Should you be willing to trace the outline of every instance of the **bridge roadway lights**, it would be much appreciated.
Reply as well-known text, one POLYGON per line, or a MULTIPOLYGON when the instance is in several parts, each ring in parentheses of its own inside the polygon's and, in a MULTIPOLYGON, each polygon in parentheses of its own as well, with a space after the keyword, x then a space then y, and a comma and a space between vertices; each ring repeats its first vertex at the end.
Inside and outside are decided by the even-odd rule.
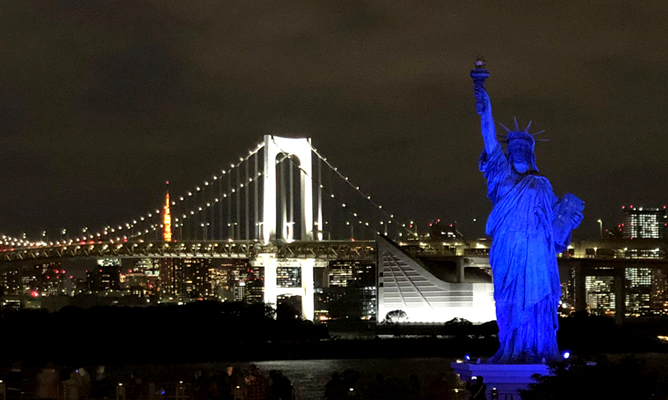
POLYGON ((62 245, 30 248, 0 249, 0 262, 17 262, 37 260, 55 260, 65 258, 109 257, 130 258, 194 258, 253 259, 257 254, 270 253, 276 253, 276 258, 313 258, 321 260, 359 259, 370 260, 375 259, 375 241, 301 241, 264 244, 257 241, 200 241, 178 242, 138 242, 118 243, 100 242, 88 244, 62 245))
POLYGON ((282 295, 293 296, 301 296, 302 312, 302 318, 306 320, 314 320, 314 267, 327 267, 327 261, 314 258, 277 258, 275 253, 263 253, 258 255, 250 261, 253 267, 264 267, 264 303, 277 306, 278 296, 282 295), (301 287, 279 287, 277 284, 277 267, 296 267, 300 268, 301 278, 301 287))

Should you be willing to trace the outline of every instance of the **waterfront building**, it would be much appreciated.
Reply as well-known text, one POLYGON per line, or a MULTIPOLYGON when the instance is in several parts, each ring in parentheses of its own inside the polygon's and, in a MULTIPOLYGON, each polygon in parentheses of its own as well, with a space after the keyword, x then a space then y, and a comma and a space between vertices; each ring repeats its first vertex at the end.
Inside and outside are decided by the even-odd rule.
POLYGON ((382 320, 389 311, 401 310, 406 313, 408 323, 443 323, 456 318, 463 318, 475 323, 487 322, 495 319, 495 306, 493 298, 493 287, 488 260, 486 265, 471 257, 435 260, 429 265, 420 261, 389 240, 379 236, 378 241, 378 321, 382 320))

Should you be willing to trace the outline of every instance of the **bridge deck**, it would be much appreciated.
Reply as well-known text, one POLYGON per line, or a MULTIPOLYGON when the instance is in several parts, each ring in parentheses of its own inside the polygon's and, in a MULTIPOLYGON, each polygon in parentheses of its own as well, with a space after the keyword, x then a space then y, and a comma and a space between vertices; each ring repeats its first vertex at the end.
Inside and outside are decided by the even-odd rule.
POLYGON ((174 242, 152 241, 115 243, 105 242, 84 243, 68 245, 5 249, 0 250, 0 261, 8 262, 68 258, 105 257, 134 258, 219 258, 223 259, 236 258, 240 259, 251 258, 262 253, 274 253, 280 258, 356 259, 373 259, 375 255, 375 241, 303 241, 270 243, 266 245, 258 241, 190 241, 174 242))

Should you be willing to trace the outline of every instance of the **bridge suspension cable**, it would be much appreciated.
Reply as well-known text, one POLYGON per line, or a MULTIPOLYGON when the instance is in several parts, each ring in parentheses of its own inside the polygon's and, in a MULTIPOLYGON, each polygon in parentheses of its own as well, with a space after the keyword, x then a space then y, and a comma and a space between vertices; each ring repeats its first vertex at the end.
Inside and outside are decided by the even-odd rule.
MULTIPOLYGON (((337 168, 333 167, 312 145, 310 145, 312 152, 334 172, 337 176, 341 178, 364 199, 372 205, 374 209, 378 210, 389 218, 388 223, 395 222, 395 226, 413 235, 414 233, 387 211, 379 204, 370 199, 372 197, 365 194, 346 177, 339 172, 337 168)), ((326 192, 329 198, 356 219, 359 225, 371 228, 371 223, 360 218, 359 213, 354 210, 345 202, 337 198, 334 192, 322 184, 321 168, 318 168, 318 174, 317 178, 318 186, 318 214, 322 213, 322 191, 326 192)), ((283 156, 282 161, 289 160, 299 168, 300 172, 311 179, 315 183, 315 178, 302 168, 295 160, 274 141, 274 143, 283 156)), ((375 229, 374 233, 381 234, 387 234, 386 228, 383 232, 375 229)), ((318 230, 323 231, 324 226, 319 226, 318 230)), ((385 225, 382 219, 378 225, 385 225)), ((319 222, 323 218, 319 216, 319 222)))
MULTIPOLYGON (((212 181, 206 180, 193 188, 184 192, 181 196, 173 196, 170 204, 177 209, 171 213, 175 216, 173 227, 182 230, 186 221, 190 222, 200 216, 201 212, 210 208, 214 211, 212 206, 222 202, 223 197, 231 201, 232 193, 236 193, 239 199, 240 191, 245 186, 241 179, 238 171, 236 184, 233 188, 231 181, 233 170, 238 169, 253 156, 257 164, 257 154, 264 146, 263 141, 236 163, 231 163, 229 169, 222 169, 220 174, 213 174, 212 181), (198 192, 204 194, 208 188, 213 188, 215 180, 219 182, 219 192, 220 196, 203 199, 201 203, 197 202, 198 192), (191 197, 196 204, 187 209, 185 213, 180 213, 178 209, 186 205, 191 197), (223 192, 223 181, 225 176, 229 177, 227 194, 223 192)), ((64 240, 62 244, 92 240, 103 241, 107 240, 112 242, 146 237, 152 233, 157 233, 164 228, 164 224, 160 223, 162 212, 159 207, 154 210, 144 213, 124 223, 116 225, 107 225, 96 232, 87 234, 64 240)), ((246 183, 260 182, 261 173, 257 172, 257 166, 255 176, 249 176, 247 166, 246 183)), ((219 216, 220 225, 219 235, 222 240, 223 233, 222 215, 223 217, 222 206, 219 216)), ((37 242, 21 241, 17 239, 11 241, 28 246, 37 242)), ((229 239, 234 239, 236 235, 228 232, 229 239)), ((234 226, 228 221, 228 225, 232 230, 234 226)), ((239 212, 236 216, 238 226, 239 212)), ((184 235, 180 235, 179 240, 183 239, 184 235)), ((259 213, 255 212, 255 220, 259 213)), ((213 230, 211 230, 211 236, 213 236, 213 230)), ((61 241, 56 241, 59 245, 61 241)))
POLYGON ((366 199, 373 207, 377 209, 393 222, 402 228, 408 233, 412 235, 416 235, 417 231, 412 231, 405 226, 407 225, 395 218, 394 214, 389 212, 380 204, 373 200, 371 196, 363 192, 358 185, 355 185, 348 177, 344 175, 325 158, 320 153, 315 147, 311 145, 313 153, 323 162, 351 188, 364 199, 366 199))

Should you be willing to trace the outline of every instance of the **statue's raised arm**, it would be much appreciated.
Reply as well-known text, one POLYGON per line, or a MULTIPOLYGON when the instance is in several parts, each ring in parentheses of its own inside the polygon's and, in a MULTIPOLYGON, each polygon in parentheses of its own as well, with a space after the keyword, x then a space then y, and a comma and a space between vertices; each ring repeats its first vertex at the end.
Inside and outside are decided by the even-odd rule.
POLYGON ((489 96, 484 86, 485 81, 490 75, 489 71, 485 69, 485 63, 483 57, 479 56, 476 59, 476 67, 470 74, 475 86, 476 110, 481 118, 481 130, 485 145, 485 150, 490 155, 498 144, 496 137, 496 131, 492 114, 491 103, 489 96))

